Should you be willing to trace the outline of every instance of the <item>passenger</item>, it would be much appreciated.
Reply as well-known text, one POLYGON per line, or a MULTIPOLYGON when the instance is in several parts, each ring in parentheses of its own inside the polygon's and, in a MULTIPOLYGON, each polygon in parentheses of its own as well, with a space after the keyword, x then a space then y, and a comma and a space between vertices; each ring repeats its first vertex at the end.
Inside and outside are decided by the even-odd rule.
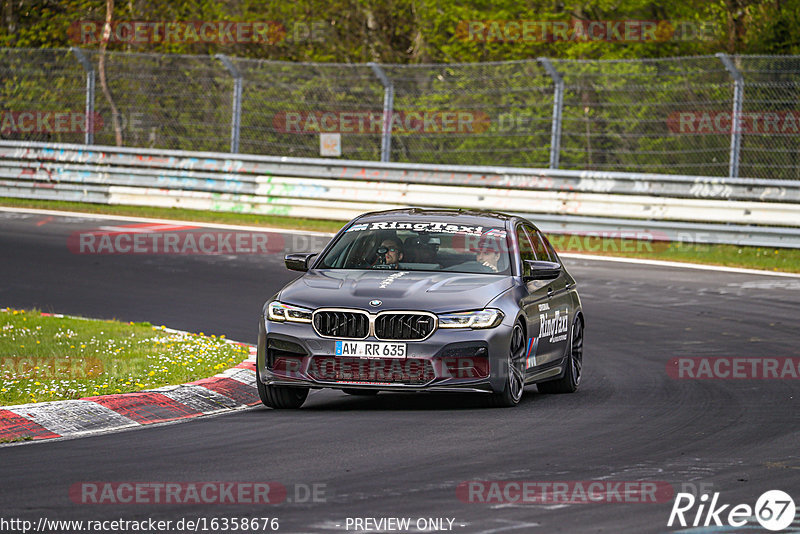
POLYGON ((490 269, 494 272, 498 272, 498 265, 500 257, 500 252, 492 249, 493 248, 485 248, 478 251, 476 255, 476 261, 480 264, 490 269))
POLYGON ((500 272, 499 264, 501 256, 501 252, 503 248, 499 240, 494 238, 488 238, 484 236, 481 240, 476 255, 476 262, 494 272, 500 272))

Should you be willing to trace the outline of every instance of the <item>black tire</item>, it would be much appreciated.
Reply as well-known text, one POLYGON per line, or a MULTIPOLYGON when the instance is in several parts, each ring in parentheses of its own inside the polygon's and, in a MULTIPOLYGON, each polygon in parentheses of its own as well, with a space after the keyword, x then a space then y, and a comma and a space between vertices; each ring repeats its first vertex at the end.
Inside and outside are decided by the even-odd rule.
POLYGON ((488 400, 490 407, 512 407, 518 404, 523 394, 525 374, 524 365, 525 337, 521 323, 516 323, 512 331, 510 346, 508 354, 505 385, 502 392, 492 393, 488 400))
POLYGON ((341 390, 348 395, 361 396, 376 396, 379 392, 378 390, 362 389, 346 388, 341 390))
POLYGON ((576 317, 572 328, 568 353, 565 358, 565 370, 563 376, 556 380, 538 383, 537 388, 539 392, 556 394, 565 393, 572 393, 576 391, 580 384, 582 372, 583 342, 583 324, 580 317, 576 317))
POLYGON ((257 388, 261 402, 266 406, 275 409, 296 409, 301 407, 305 401, 309 392, 309 388, 305 387, 277 386, 270 386, 262 383, 257 368, 256 372, 257 376, 257 388))

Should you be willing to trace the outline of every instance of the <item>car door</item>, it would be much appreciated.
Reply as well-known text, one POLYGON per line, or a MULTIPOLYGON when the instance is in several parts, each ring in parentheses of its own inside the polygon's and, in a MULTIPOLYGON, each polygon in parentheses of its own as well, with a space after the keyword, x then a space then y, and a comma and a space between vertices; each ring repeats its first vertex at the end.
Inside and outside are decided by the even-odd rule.
MULTIPOLYGON (((546 309, 540 310, 539 325, 540 346, 546 347, 546 352, 538 362, 542 363, 551 362, 560 360, 565 353, 569 342, 571 320, 575 312, 571 295, 574 282, 566 271, 562 269, 558 277, 547 282, 544 289, 548 296, 546 309)), ((530 239, 535 254, 538 260, 560 263, 560 260, 542 233, 531 225, 525 223, 524 227, 530 239)))

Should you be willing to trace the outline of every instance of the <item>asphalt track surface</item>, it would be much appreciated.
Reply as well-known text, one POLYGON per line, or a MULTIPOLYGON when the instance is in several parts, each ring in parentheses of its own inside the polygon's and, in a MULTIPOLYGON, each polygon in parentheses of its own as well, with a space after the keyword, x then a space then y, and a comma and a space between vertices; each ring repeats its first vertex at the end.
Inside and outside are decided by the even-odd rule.
MULTIPOLYGON (((666 373, 667 360, 679 356, 800 357, 800 279, 583 260, 566 261, 578 283, 587 317, 584 382, 574 395, 542 395, 530 386, 518 408, 486 410, 474 396, 381 394, 376 398, 358 398, 331 391, 314 392, 300 411, 273 411, 262 407, 223 416, 77 439, 0 447, 0 510, 3 518, 50 519, 176 519, 203 517, 278 517, 281 532, 345 532, 347 517, 452 518, 454 532, 675 532, 666 524, 673 503, 493 504, 461 502, 455 491, 459 483, 474 480, 535 481, 666 481, 677 490, 694 488, 720 493, 720 503, 752 505, 765 490, 784 489, 800 505, 800 380, 675 380, 666 373), (76 504, 69 499, 70 485, 85 481, 276 481, 287 487, 291 501, 297 485, 324 484, 324 502, 284 502, 276 505, 76 504)), ((72 254, 65 245, 69 233, 115 223, 80 218, 0 213, 0 305, 130 321, 145 321, 255 343, 261 304, 295 275, 283 268, 281 254, 229 256, 137 255, 104 256, 72 254)))

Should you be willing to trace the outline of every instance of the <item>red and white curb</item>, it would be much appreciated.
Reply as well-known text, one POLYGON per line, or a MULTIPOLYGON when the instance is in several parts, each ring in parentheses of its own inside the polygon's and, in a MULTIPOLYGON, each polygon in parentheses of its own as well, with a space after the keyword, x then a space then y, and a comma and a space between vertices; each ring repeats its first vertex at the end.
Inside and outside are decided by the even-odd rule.
MULTIPOLYGON (((56 401, 0 407, 0 440, 9 441, 27 438, 38 440, 58 438, 68 438, 128 429, 244 409, 261 403, 256 388, 255 359, 257 350, 255 346, 229 340, 224 341, 249 348, 249 357, 238 365, 214 376, 183 384, 136 392, 89 397, 76 400, 56 401)), ((188 332, 166 328, 164 332, 184 334, 188 332)), ((42 313, 56 317, 66 317, 63 315, 42 313)))

